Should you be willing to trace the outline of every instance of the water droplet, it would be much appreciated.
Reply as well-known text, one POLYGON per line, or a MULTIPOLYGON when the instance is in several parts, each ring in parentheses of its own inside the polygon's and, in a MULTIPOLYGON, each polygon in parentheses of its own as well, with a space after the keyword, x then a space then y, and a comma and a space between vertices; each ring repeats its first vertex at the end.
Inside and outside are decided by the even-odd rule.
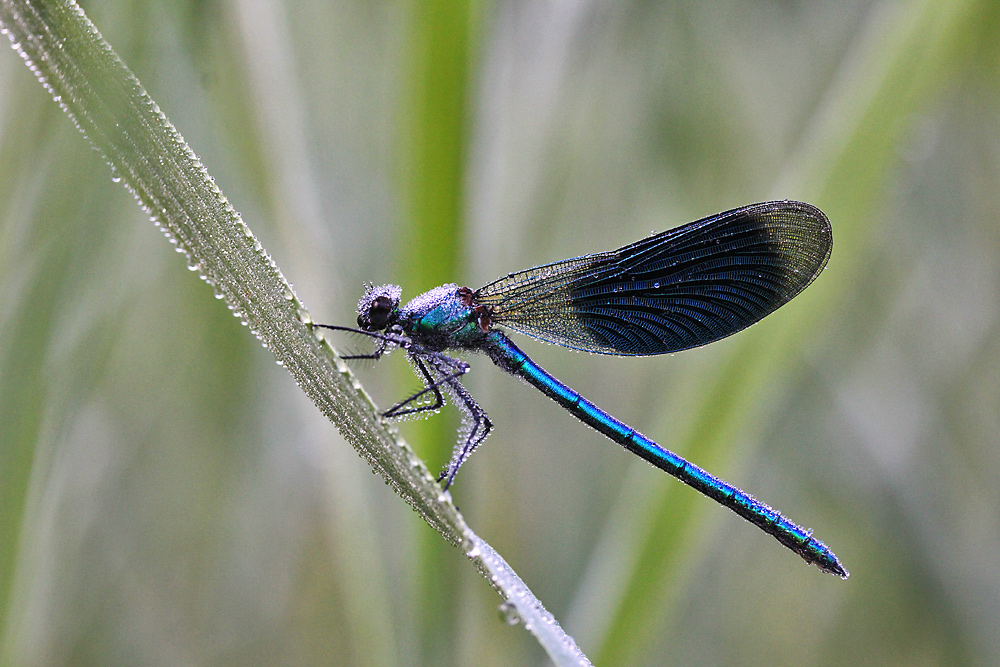
POLYGON ((512 626, 519 624, 521 620, 520 616, 513 602, 506 600, 498 606, 498 610, 501 620, 512 626))

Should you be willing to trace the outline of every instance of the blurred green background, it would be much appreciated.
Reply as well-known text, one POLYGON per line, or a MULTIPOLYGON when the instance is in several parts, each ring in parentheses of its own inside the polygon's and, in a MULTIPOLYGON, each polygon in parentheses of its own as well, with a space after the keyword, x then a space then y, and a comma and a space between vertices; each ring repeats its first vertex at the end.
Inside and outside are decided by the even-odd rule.
MULTIPOLYGON (((512 270, 616 246, 727 208, 775 197, 810 200, 831 215, 835 241, 830 267, 798 300, 738 337, 678 355, 643 359, 600 358, 517 339, 547 369, 620 418, 817 531, 853 573, 847 582, 822 574, 749 525, 585 428, 544 397, 477 358, 467 382, 498 428, 462 471, 452 494, 475 530, 505 557, 590 657, 599 665, 721 664, 1000 664, 1000 159, 1000 4, 977 1, 514 2, 92 1, 83 7, 199 155, 319 321, 351 324, 363 280, 401 283, 406 297, 445 281, 478 286, 512 270)), ((384 486, 159 233, 11 50, 2 49, 0 80, 0 653, 7 664, 543 665, 546 657, 529 634, 500 620, 497 596, 471 567, 384 486)), ((356 371, 383 407, 418 386, 400 355, 356 371)), ((437 419, 400 426, 434 470, 446 462, 456 419, 448 410, 437 419)), ((339 349, 353 351, 365 342, 339 337, 339 349)))

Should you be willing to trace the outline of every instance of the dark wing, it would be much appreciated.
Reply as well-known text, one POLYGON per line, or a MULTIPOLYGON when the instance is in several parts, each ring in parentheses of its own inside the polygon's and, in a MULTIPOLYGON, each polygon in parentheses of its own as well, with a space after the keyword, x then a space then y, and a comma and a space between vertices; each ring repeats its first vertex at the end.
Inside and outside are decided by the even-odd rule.
POLYGON ((494 281, 476 292, 476 301, 491 308, 492 322, 549 342, 591 352, 622 355, 652 355, 688 349, 724 338, 753 324, 793 298, 814 280, 829 260, 833 235, 828 218, 815 206, 788 200, 755 204, 722 213, 647 238, 613 251, 570 259, 529 269, 494 281))

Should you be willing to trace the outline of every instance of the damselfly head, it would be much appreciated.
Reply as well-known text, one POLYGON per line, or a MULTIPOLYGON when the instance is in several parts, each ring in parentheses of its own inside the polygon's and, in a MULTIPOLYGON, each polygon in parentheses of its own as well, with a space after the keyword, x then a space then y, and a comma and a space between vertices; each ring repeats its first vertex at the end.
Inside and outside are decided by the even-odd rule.
POLYGON ((364 296, 359 300, 357 308, 358 315, 357 322, 359 327, 366 331, 378 331, 386 329, 390 324, 393 313, 398 309, 401 293, 401 287, 396 285, 384 285, 376 286, 367 284, 364 296))

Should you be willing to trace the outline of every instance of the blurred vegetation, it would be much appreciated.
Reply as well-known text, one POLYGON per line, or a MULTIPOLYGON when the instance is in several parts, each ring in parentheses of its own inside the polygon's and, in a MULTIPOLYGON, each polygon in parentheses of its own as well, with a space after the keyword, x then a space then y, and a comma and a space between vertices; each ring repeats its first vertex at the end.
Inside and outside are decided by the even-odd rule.
MULTIPOLYGON (((551 402, 476 358, 468 383, 498 428, 459 476, 453 495, 478 533, 495 545, 597 664, 994 664, 1000 662, 1000 491, 1000 187, 1000 5, 984 0, 949 1, 520 3, 168 2, 86 2, 83 7, 197 152, 317 318, 350 324, 362 281, 399 281, 406 297, 445 280, 477 286, 509 271, 617 245, 732 206, 776 197, 812 200, 834 220, 835 245, 830 267, 801 298, 738 337, 669 358, 608 360, 520 340, 550 371, 639 429, 816 530, 853 572, 846 583, 821 574, 753 528, 576 423, 551 402)), ((534 664, 545 659, 530 635, 499 620, 495 593, 381 483, 163 239, 14 54, 0 57, 0 583, 4 661, 13 664, 534 664)), ((386 406, 417 385, 400 358, 357 369, 378 401, 386 406)), ((454 421, 442 414, 421 435, 412 423, 400 426, 436 469, 452 446, 454 421)))

